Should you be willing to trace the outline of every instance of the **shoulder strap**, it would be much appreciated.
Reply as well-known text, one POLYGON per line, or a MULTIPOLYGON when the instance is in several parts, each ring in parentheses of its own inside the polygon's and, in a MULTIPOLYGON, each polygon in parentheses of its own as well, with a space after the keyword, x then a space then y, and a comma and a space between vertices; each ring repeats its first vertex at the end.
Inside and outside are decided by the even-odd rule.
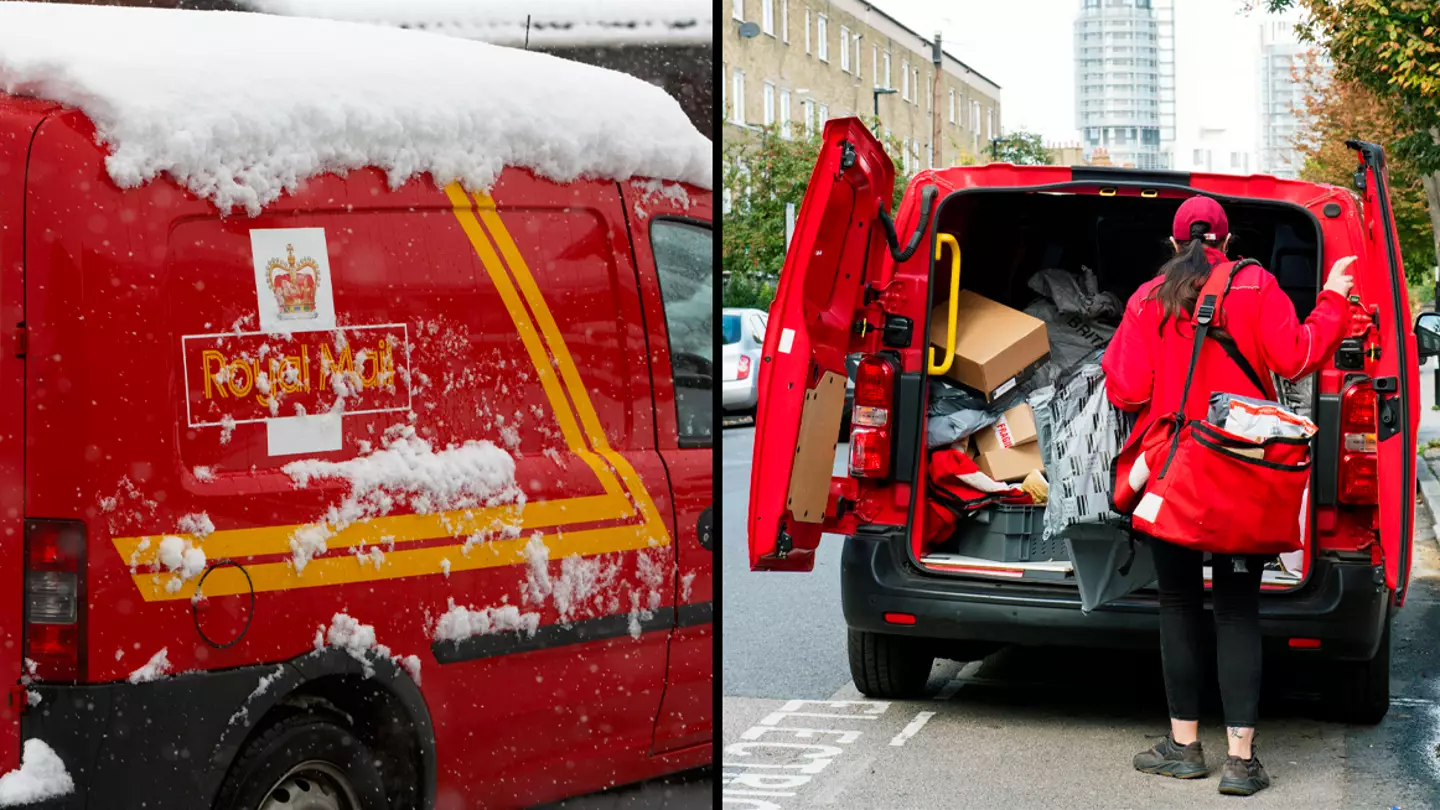
POLYGON ((1270 393, 1255 369, 1241 351, 1232 337, 1227 334, 1219 333, 1209 334, 1209 338, 1217 342, 1230 358, 1239 368, 1260 393, 1262 398, 1270 398, 1270 393))
POLYGON ((1225 262, 1214 267, 1197 297, 1196 304, 1191 319, 1195 327, 1191 356, 1188 365, 1181 400, 1176 412, 1177 428, 1185 423, 1184 410, 1205 339, 1212 325, 1216 324, 1223 300, 1233 279, 1234 274, 1245 263, 1225 262))

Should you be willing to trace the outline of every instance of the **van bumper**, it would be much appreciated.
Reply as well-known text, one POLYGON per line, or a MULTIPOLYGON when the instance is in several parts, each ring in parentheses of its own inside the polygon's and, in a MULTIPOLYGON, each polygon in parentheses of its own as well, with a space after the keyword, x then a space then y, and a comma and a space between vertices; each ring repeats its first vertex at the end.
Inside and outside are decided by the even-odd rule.
POLYGON ((216 749, 234 711, 243 704, 260 677, 274 671, 275 665, 177 676, 143 684, 118 683, 91 685, 32 685, 30 689, 41 694, 41 704, 29 708, 21 719, 23 739, 39 738, 55 750, 75 783, 75 791, 65 797, 25 807, 72 810, 117 810, 122 807, 155 810, 194 810, 211 806, 234 752, 216 749))
MULTIPOLYGON (((847 626, 857 630, 937 639, 1041 646, 1158 647, 1158 597, 1153 591, 1140 593, 1082 615, 1078 592, 1070 588, 950 577, 922 572, 909 558, 902 534, 888 530, 860 533, 846 539, 842 555, 841 582, 842 603, 847 626), (885 612, 909 613, 917 617, 914 626, 885 623, 885 612)), ((1260 606, 1260 626, 1266 645, 1317 659, 1368 660, 1375 655, 1389 611, 1390 595, 1380 566, 1317 560, 1308 580, 1297 590, 1266 595, 1260 606), (1321 640, 1319 649, 1289 650, 1288 639, 1297 637, 1321 640)))

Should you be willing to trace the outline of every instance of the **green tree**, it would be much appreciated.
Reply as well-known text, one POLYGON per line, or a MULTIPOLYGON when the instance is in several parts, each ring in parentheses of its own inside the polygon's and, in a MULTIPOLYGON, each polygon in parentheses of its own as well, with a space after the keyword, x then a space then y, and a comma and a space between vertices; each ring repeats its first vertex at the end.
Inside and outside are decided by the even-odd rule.
MULTIPOLYGON (((721 297, 725 306, 750 306, 767 310, 785 257, 785 205, 792 202, 799 210, 821 145, 819 130, 806 136, 799 126, 792 126, 792 138, 782 137, 778 128, 768 127, 741 134, 726 126, 722 147, 723 187, 729 199, 729 210, 723 214, 722 267, 727 280, 721 297)), ((902 145, 893 137, 879 137, 896 168, 896 178, 891 212, 898 206, 910 178, 903 169, 902 145)))
POLYGON ((1018 131, 992 142, 992 154, 996 162, 1003 162, 1018 165, 1051 165, 1053 159, 1043 142, 1041 134, 1018 131))
POLYGON ((1324 46, 1335 66, 1336 79, 1356 82, 1389 102, 1401 134, 1386 146, 1389 151, 1414 162, 1425 192, 1433 236, 1431 249, 1440 254, 1440 210, 1440 5, 1431 0, 1261 0, 1272 13, 1295 7, 1307 12, 1308 19, 1296 28, 1302 39, 1324 46))
MULTIPOLYGON (((1295 147, 1306 157, 1300 178, 1350 188, 1357 161, 1354 153, 1344 145, 1345 139, 1356 138, 1377 143, 1392 143, 1403 137, 1390 97, 1374 94, 1369 88, 1352 79, 1333 78, 1320 63, 1315 52, 1304 54, 1294 73, 1303 92, 1302 109, 1308 125, 1297 132, 1295 147)), ((1399 153, 1389 159, 1389 192, 1400 245, 1411 281, 1429 280, 1436 257, 1433 229, 1427 214, 1426 193, 1414 161, 1399 153)))

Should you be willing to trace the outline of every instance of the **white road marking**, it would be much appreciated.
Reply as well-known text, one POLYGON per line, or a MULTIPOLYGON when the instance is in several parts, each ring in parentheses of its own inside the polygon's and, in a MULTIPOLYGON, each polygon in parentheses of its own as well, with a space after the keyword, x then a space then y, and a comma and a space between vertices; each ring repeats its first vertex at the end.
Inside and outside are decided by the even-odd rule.
POLYGON ((936 713, 932 711, 922 711, 917 713, 915 719, 910 723, 890 741, 890 746, 903 746, 906 741, 920 731, 923 727, 936 713))
POLYGON ((1436 705, 1436 701, 1430 699, 1418 698, 1390 697, 1390 704, 1395 705, 1430 707, 1436 705))

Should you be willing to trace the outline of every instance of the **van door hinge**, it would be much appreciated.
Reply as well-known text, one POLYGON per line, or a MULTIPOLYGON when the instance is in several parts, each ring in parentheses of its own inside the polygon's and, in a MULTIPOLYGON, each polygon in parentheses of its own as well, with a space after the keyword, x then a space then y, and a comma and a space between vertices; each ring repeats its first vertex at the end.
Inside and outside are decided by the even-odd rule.
POLYGON ((1397 395, 1398 381, 1396 377, 1378 377, 1373 380, 1373 387, 1378 396, 1377 411, 1377 441, 1381 442, 1398 433, 1401 425, 1400 403, 1397 395))
POLYGON ((16 351, 15 356, 18 358, 25 358, 28 347, 28 342, 26 326, 24 322, 20 322, 16 327, 14 331, 15 335, 15 343, 16 351))
POLYGON ((786 558, 791 550, 793 550, 793 539, 790 534, 786 531, 786 525, 782 522, 777 532, 775 548, 775 557, 782 559, 786 558))

